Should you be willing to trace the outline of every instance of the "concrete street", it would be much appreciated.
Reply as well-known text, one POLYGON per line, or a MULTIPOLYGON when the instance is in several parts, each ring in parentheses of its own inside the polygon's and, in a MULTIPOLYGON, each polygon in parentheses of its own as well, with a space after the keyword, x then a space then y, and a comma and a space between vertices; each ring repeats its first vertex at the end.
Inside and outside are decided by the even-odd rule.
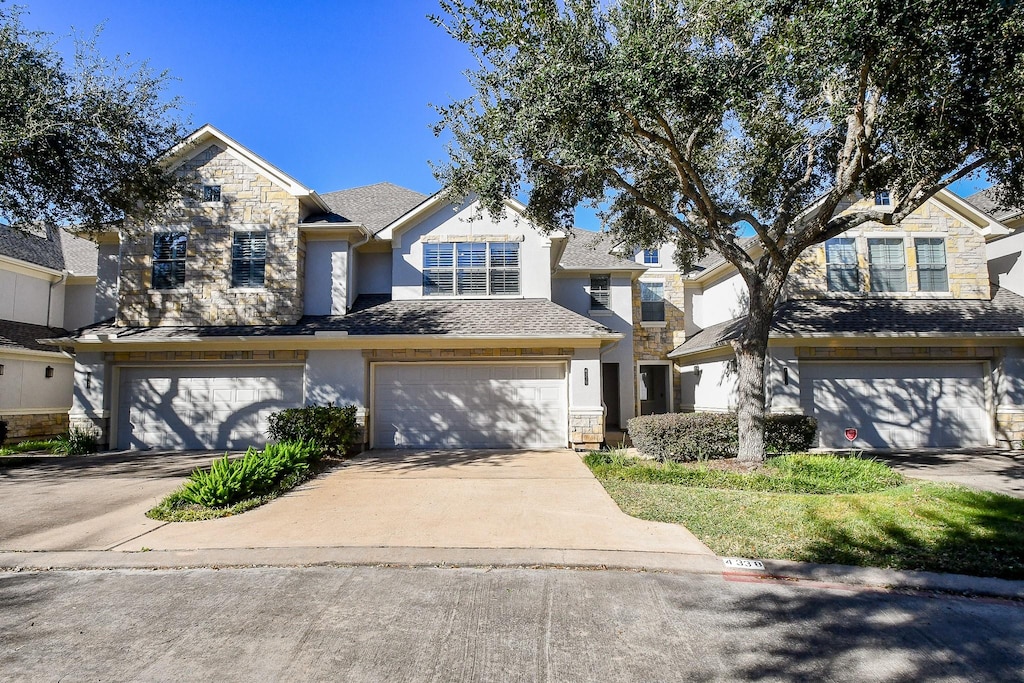
POLYGON ((27 572, 0 574, 0 669, 5 680, 179 681, 184 680, 506 681, 869 680, 1007 681, 1024 679, 1024 607, 1021 603, 726 580, 721 576, 573 570, 349 568, 317 567, 215 570, 27 572))

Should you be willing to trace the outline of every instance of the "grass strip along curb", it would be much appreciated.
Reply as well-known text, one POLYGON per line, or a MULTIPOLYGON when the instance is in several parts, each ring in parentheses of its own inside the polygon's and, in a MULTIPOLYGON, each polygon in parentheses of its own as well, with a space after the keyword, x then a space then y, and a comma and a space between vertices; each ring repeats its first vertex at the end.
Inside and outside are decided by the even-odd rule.
POLYGON ((682 524, 719 555, 963 574, 1024 580, 1024 500, 949 484, 907 481, 883 464, 864 459, 814 455, 794 455, 770 459, 750 473, 715 469, 702 465, 663 464, 604 452, 587 455, 586 462, 624 513, 643 519, 682 524))

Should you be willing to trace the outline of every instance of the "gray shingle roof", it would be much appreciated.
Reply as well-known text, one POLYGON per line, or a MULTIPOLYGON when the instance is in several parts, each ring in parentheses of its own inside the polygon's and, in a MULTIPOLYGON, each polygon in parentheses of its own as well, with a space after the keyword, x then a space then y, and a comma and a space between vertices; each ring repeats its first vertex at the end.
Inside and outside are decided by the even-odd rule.
POLYGON ((1003 207, 999 201, 997 201, 998 186, 992 186, 966 197, 966 201, 996 219, 1001 221, 1018 215, 1022 213, 1021 207, 1003 207))
POLYGON ((114 326, 108 321, 80 330, 76 335, 101 334, 116 334, 118 339, 153 340, 182 337, 313 335, 317 332, 344 332, 352 336, 385 335, 426 335, 524 337, 602 337, 617 336, 611 330, 583 316, 543 299, 477 300, 426 299, 391 301, 386 297, 364 297, 358 300, 352 312, 343 316, 305 316, 295 325, 125 328, 114 326))
POLYGON ((97 271, 97 246, 92 242, 75 236, 58 228, 32 229, 28 231, 19 230, 6 226, 0 226, 0 254, 23 261, 55 270, 67 270, 76 275, 95 275, 97 271))
POLYGON ((559 263, 560 268, 573 270, 628 271, 644 271, 647 267, 632 260, 613 255, 611 252, 615 244, 610 234, 606 232, 594 232, 573 227, 567 234, 567 242, 559 263))
POLYGON ((71 274, 81 276, 96 276, 98 267, 98 247, 94 242, 76 236, 64 231, 60 231, 60 239, 64 260, 64 266, 71 274))
POLYGON ((68 334, 64 329, 7 320, 0 320, 0 351, 7 349, 13 349, 37 351, 56 351, 54 347, 40 344, 37 340, 51 338, 68 334))
POLYGON ((319 195, 332 210, 333 214, 322 214, 309 217, 306 222, 326 221, 331 222, 351 222, 360 223, 375 232, 385 227, 427 199, 427 195, 386 182, 327 193, 319 195))
MULTIPOLYGON (((829 335, 856 337, 886 335, 929 336, 998 335, 1017 336, 1024 327, 1024 297, 994 285, 992 300, 864 299, 832 299, 790 300, 777 307, 770 334, 774 338, 793 338, 829 335)), ((669 357, 679 357, 723 346, 739 336, 745 324, 745 316, 709 327, 692 336, 670 353, 669 357)))

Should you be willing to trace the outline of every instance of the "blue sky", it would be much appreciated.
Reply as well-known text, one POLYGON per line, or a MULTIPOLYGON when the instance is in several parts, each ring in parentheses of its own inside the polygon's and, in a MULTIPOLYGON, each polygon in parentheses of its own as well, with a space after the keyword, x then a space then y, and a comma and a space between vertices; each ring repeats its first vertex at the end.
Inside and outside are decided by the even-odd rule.
MULTIPOLYGON (((135 61, 147 60, 155 70, 169 70, 176 79, 170 92, 181 96, 194 126, 209 122, 310 187, 325 192, 386 180, 428 194, 438 189, 427 162, 444 159, 443 143, 430 130, 437 117, 430 106, 471 94, 462 72, 474 65, 468 51, 427 20, 427 15, 438 10, 436 0, 335 1, 295 0, 288 2, 226 0, 199 2, 195 0, 21 0, 28 13, 22 18, 28 27, 67 37, 74 30, 89 35, 98 24, 104 24, 99 46, 104 55, 127 54, 135 61)), ((579 226, 595 230, 600 226, 592 211, 583 208, 576 213, 579 226)), ((974 179, 954 188, 964 195, 988 184, 974 179)), ((59 45, 69 49, 69 39, 59 45)))

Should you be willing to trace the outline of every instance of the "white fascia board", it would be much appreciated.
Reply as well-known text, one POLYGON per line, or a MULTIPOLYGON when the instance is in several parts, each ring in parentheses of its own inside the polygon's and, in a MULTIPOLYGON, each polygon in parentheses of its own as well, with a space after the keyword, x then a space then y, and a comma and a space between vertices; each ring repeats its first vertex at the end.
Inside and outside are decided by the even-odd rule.
POLYGON ((34 358, 45 359, 51 362, 62 362, 73 363, 73 358, 69 355, 59 350, 49 351, 43 351, 37 350, 5 347, 0 350, 0 358, 6 357, 29 358, 34 358))
POLYGON ((932 197, 961 217, 969 224, 977 230, 988 240, 1009 234, 1011 232, 1004 224, 985 212, 969 203, 948 189, 942 189, 932 197))
POLYGON ((30 262, 0 254, 0 264, 7 270, 17 273, 31 275, 37 277, 41 276, 52 281, 60 280, 63 275, 62 271, 43 266, 30 262))
POLYGON ((331 210, 317 193, 210 124, 205 124, 188 136, 167 154, 165 162, 167 169, 173 169, 190 159, 204 149, 203 143, 213 140, 223 143, 232 154, 268 177, 295 197, 307 200, 325 212, 331 210))

